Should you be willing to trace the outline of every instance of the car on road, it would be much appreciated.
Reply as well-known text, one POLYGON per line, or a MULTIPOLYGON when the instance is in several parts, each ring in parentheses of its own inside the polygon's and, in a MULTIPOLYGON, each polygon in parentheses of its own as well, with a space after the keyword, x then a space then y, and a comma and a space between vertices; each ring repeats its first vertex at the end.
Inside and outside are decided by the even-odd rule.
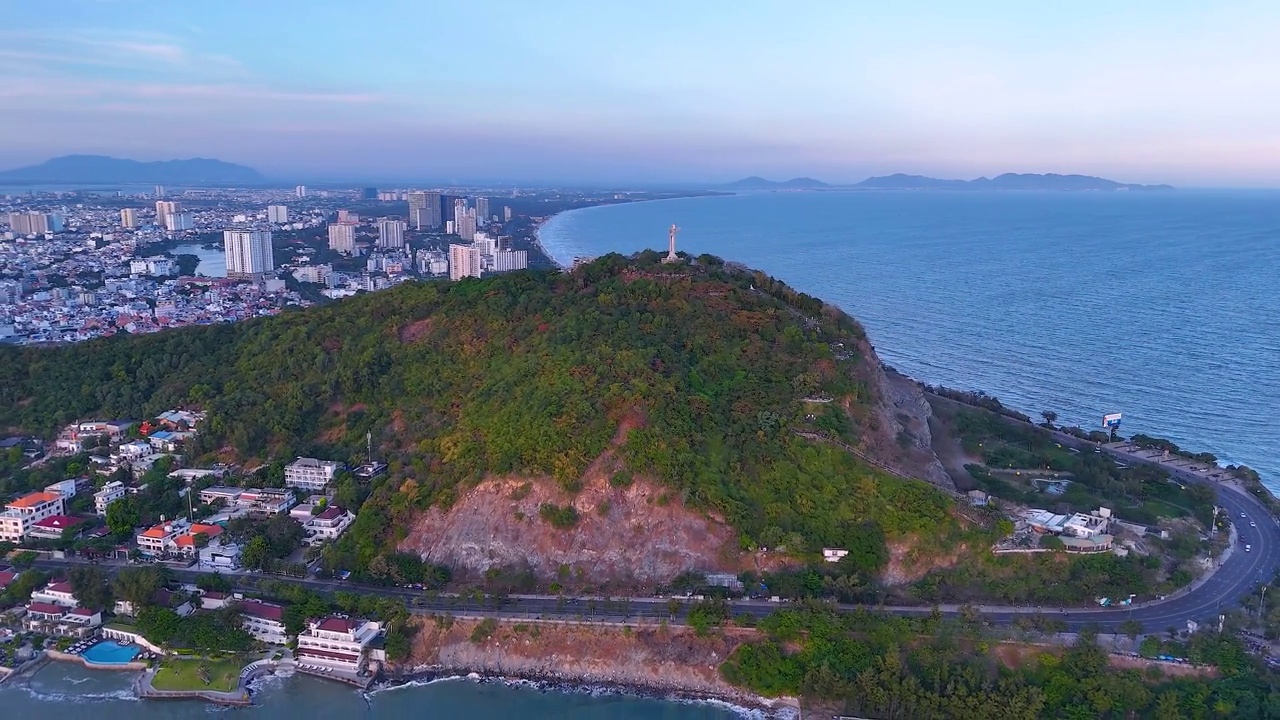
POLYGON ((1256 528, 1256 522, 1252 522, 1251 520, 1250 525, 1250 527, 1252 527, 1256 528))
POLYGON ((1242 519, 1247 517, 1246 514, 1247 513, 1242 512, 1241 511, 1240 516, 1242 519))
POLYGON ((1251 552, 1251 546, 1250 544, 1246 544, 1245 547, 1245 551, 1247 552, 1251 552))

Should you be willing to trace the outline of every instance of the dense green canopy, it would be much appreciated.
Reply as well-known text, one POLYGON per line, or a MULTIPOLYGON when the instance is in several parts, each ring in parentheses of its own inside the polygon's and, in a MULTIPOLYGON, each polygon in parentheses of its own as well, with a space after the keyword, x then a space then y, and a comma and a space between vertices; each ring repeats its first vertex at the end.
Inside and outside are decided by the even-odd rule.
POLYGON ((872 359, 861 326, 843 314, 766 276, 705 256, 687 264, 663 265, 652 252, 630 257, 609 255, 571 273, 525 272, 455 283, 422 282, 271 318, 56 347, 0 350, 0 425, 49 433, 64 423, 85 417, 145 418, 175 406, 202 406, 210 415, 190 453, 267 461, 300 454, 363 461, 366 433, 372 433, 379 458, 391 461, 390 480, 345 496, 369 498, 356 527, 352 562, 364 564, 415 507, 452 504, 462 486, 497 472, 553 477, 569 492, 626 420, 631 429, 621 453, 629 472, 654 475, 680 500, 723 516, 742 532, 744 544, 784 545, 809 551, 845 541, 863 519, 875 518, 888 536, 950 527, 945 496, 925 484, 900 481, 868 468, 839 450, 795 437, 793 428, 838 432, 851 445, 869 428, 872 359), (800 399, 818 395, 834 398, 817 413, 800 399))

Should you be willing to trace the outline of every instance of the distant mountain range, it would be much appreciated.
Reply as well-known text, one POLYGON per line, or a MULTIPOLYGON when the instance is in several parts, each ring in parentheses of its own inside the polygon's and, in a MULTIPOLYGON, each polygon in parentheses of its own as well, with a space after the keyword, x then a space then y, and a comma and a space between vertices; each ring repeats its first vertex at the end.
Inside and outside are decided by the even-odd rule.
POLYGON ((809 178, 800 178, 779 182, 755 176, 749 177, 720 187, 731 190, 793 190, 839 188, 917 190, 1058 190, 1065 191, 1108 190, 1172 190, 1170 185, 1148 185, 1121 183, 1098 177, 1079 175, 1005 173, 994 178, 981 177, 973 180, 943 179, 898 173, 889 176, 873 177, 852 185, 833 185, 809 178))
POLYGON ((725 189, 748 190, 781 189, 816 189, 832 187, 826 183, 810 178, 795 178, 785 181, 772 181, 757 176, 753 176, 724 185, 725 189))
POLYGON ((223 184, 251 184, 264 182, 265 178, 256 170, 245 166, 212 159, 197 158, 182 160, 145 162, 94 155, 69 155, 52 159, 40 164, 0 172, 0 182, 65 183, 150 183, 183 185, 208 183, 223 184))
POLYGON ((1005 173, 993 178, 981 177, 970 181, 950 179, 941 179, 900 173, 888 176, 870 178, 853 186, 857 188, 874 189, 963 189, 986 190, 1056 190, 1073 191, 1096 190, 1172 190, 1172 185, 1148 185, 1121 183, 1098 177, 1079 175, 1005 173))

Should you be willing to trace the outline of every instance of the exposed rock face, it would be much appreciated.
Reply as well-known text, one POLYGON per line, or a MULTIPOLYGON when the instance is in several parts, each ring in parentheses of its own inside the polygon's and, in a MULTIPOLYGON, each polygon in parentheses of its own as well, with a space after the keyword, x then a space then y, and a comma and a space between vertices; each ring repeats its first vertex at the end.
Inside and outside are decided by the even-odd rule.
POLYGON ((747 705, 780 708, 794 706, 794 700, 765 701, 729 684, 720 676, 718 667, 739 644, 759 637, 755 630, 731 628, 699 638, 688 627, 642 627, 626 632, 615 626, 575 626, 547 623, 525 623, 517 631, 513 623, 501 622, 491 636, 479 643, 469 640, 476 621, 459 620, 446 629, 426 620, 416 636, 408 667, 434 666, 449 670, 590 683, 609 683, 721 698, 747 705))
POLYGON ((661 583, 689 570, 735 569, 740 562, 735 558, 734 532, 727 526, 683 506, 679 498, 665 495, 671 491, 639 478, 628 488, 613 488, 601 477, 572 497, 559 489, 551 479, 490 479, 466 492, 447 513, 434 507, 419 517, 400 547, 461 571, 482 573, 490 568, 527 565, 540 580, 589 579, 593 583, 608 582, 624 585, 661 583), (560 530, 538 515, 543 503, 574 506, 579 516, 577 526, 560 530), (561 566, 568 566, 568 579, 561 566))
POLYGON ((878 385, 881 391, 879 406, 881 416, 888 427, 898 450, 896 454, 898 466, 907 473, 950 491, 956 491, 954 483, 933 450, 933 441, 929 421, 932 415, 932 409, 919 385, 913 380, 894 371, 886 371, 877 365, 878 385), (898 438, 910 439, 908 443, 898 438))

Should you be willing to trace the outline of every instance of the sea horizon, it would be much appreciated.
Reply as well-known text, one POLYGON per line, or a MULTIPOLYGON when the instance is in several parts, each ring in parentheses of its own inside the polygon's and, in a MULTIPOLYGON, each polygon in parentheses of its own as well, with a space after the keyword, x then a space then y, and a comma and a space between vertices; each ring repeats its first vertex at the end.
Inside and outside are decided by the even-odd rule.
POLYGON ((1280 449, 1259 409, 1269 399, 1280 407, 1280 329, 1265 320, 1280 316, 1280 299, 1263 295, 1266 278, 1280 272, 1280 191, 1072 192, 1028 191, 846 191, 820 190, 665 199, 573 209, 550 217, 539 229, 539 243, 560 266, 576 257, 666 249, 666 227, 678 224, 677 249, 695 256, 706 252, 766 272, 796 288, 839 307, 864 324, 882 362, 923 383, 985 392, 1038 421, 1041 409, 1057 411, 1060 424, 1100 430, 1103 413, 1123 412, 1122 434, 1145 433, 1170 439, 1189 451, 1214 453, 1222 464, 1244 464, 1258 471, 1271 492, 1280 494, 1280 449), (1187 319, 1200 320, 1220 351, 1215 357, 1210 340, 1181 326, 1187 319), (1020 301, 1039 329, 999 311, 1018 311, 1020 301), (858 257, 858 284, 838 271, 858 257), (1162 379, 1161 358, 1173 358, 1177 374, 1162 379), (1126 354, 1134 340, 1111 333, 1130 330, 1142 343, 1126 354), (1247 301, 1212 294, 1227 287, 1247 301), (1227 358, 1252 361, 1253 375, 1227 358), (982 282, 982 276, 1009 281, 1003 288, 982 282), (1225 310, 1244 307, 1235 323, 1225 310), (1036 292, 1037 285, 1051 288, 1052 298, 1036 292), (1206 291, 1196 296, 1179 295, 1180 289, 1206 291), (1228 280, 1256 280, 1231 287, 1228 280), (1204 366, 1229 372, 1205 373, 1204 366), (1257 336, 1256 346, 1240 341, 1257 336))

